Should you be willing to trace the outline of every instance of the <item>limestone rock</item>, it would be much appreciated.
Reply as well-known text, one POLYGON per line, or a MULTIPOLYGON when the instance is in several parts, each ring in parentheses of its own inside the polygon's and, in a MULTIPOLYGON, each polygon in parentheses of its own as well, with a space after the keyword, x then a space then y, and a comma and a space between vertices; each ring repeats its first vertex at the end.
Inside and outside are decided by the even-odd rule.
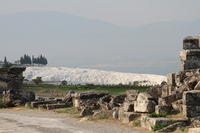
POLYGON ((172 109, 172 107, 170 106, 165 106, 157 105, 155 108, 155 113, 160 114, 167 114, 171 113, 172 109))
POLYGON ((122 120, 123 123, 129 123, 134 120, 140 116, 142 116, 140 114, 132 112, 124 112, 122 120))
POLYGON ((124 102, 123 107, 124 111, 127 112, 134 112, 134 103, 132 102, 133 103, 129 102, 124 102))
POLYGON ((145 93, 140 93, 138 96, 137 100, 134 104, 134 108, 135 112, 147 113, 151 113, 155 111, 156 102, 154 100, 149 94, 145 93))
POLYGON ((93 110, 89 107, 86 107, 82 109, 80 115, 84 117, 86 116, 93 115, 94 114, 93 110))

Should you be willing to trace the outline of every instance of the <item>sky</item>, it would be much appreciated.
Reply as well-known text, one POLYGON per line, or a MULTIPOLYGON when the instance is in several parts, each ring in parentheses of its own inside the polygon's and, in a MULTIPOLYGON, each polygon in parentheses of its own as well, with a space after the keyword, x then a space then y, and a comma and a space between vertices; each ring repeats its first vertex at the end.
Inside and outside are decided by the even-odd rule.
POLYGON ((174 72, 179 70, 179 65, 178 54, 181 49, 182 38, 188 35, 192 35, 200 33, 199 28, 200 24, 200 0, 0 0, 0 58, 8 57, 8 60, 14 61, 25 53, 36 56, 42 53, 48 57, 51 66, 83 67, 124 72, 166 74, 173 71, 174 72))
POLYGON ((136 27, 141 25, 154 23, 162 21, 187 20, 195 19, 199 18, 200 7, 199 9, 200 1, 198 0, 0 0, 0 14, 5 14, 21 12, 39 12, 43 11, 47 12, 51 11, 52 12, 60 12, 80 16, 91 19, 99 20, 117 25, 131 27, 136 27))

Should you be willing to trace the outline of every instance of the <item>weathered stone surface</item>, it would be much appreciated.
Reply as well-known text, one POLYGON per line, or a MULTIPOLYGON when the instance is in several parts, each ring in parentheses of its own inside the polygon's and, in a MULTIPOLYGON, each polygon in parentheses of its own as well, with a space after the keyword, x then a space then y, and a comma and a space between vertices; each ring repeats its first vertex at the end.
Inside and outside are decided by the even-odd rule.
POLYGON ((93 109, 90 108, 90 107, 86 107, 82 109, 80 115, 84 117, 86 116, 93 115, 94 114, 93 109))
POLYGON ((124 103, 126 96, 127 95, 120 95, 113 97, 109 104, 111 108, 119 107, 124 103))
POLYGON ((37 101, 31 102, 31 107, 33 108, 37 108, 41 105, 50 104, 56 104, 58 102, 55 100, 50 100, 48 101, 37 101))
POLYGON ((134 108, 135 112, 147 113, 151 113, 155 111, 156 102, 154 100, 149 94, 145 93, 140 93, 138 96, 137 100, 134 104, 134 108))
POLYGON ((148 89, 147 92, 148 94, 155 98, 157 98, 161 97, 162 93, 162 87, 166 85, 167 84, 162 84, 164 85, 160 85, 154 86, 148 89))
POLYGON ((175 86, 176 84, 176 73, 169 73, 171 74, 167 74, 167 83, 170 85, 175 86))
POLYGON ((127 112, 134 112, 134 103, 132 102, 133 103, 128 102, 124 102, 123 107, 124 111, 127 112))
POLYGON ((46 105, 46 109, 49 110, 56 109, 69 107, 70 106, 64 103, 59 103, 57 104, 48 104, 46 105))
POLYGON ((200 106, 200 90, 191 90, 193 91, 188 91, 183 93, 183 103, 184 105, 195 106, 200 106))
POLYGON ((171 106, 172 103, 178 100, 182 99, 182 95, 184 94, 178 92, 174 94, 166 97, 160 98, 159 97, 158 103, 159 105, 166 106, 166 105, 171 106))
POLYGON ((183 110, 183 100, 182 99, 177 101, 176 101, 172 103, 172 107, 175 111, 182 112, 183 110))
POLYGON ((151 118, 147 116, 142 116, 141 119, 141 125, 142 127, 147 129, 149 130, 153 130, 153 127, 155 127, 155 125, 165 125, 165 127, 166 127, 174 123, 181 122, 186 122, 187 124, 188 120, 187 119, 175 118, 151 118))
POLYGON ((189 133, 200 133, 200 128, 190 128, 188 132, 189 133))
POLYGON ((137 90, 129 90, 127 91, 126 92, 126 96, 127 94, 126 101, 127 101, 131 102, 136 101, 137 97, 139 93, 137 90))
POLYGON ((167 114, 171 113, 172 109, 172 107, 170 106, 165 106, 157 105, 155 108, 155 113, 160 114, 167 114))
POLYGON ((20 90, 7 90, 9 91, 4 91, 3 94, 3 103, 4 103, 9 106, 15 106, 25 104, 26 102, 30 102, 35 100, 35 94, 33 92, 20 90))
POLYGON ((119 119, 119 109, 116 109, 114 110, 112 115, 114 119, 119 119))
POLYGON ((87 107, 89 107, 95 109, 99 109, 100 107, 99 103, 100 99, 108 95, 108 93, 103 92, 99 92, 91 91, 90 92, 86 92, 78 93, 73 94, 73 104, 76 108, 80 108, 81 109, 87 107))
POLYGON ((199 42, 200 38, 199 36, 188 36, 190 37, 185 37, 183 40, 183 49, 186 49, 184 50, 189 49, 200 49, 200 40, 199 42))
POLYGON ((64 98, 64 102, 69 105, 73 105, 73 95, 76 93, 74 91, 71 91, 67 92, 65 97, 64 98))
POLYGON ((181 51, 180 55, 181 63, 181 70, 185 70, 196 69, 200 68, 200 60, 199 62, 200 56, 200 49, 193 49, 191 50, 187 50, 181 51))
POLYGON ((24 78, 22 74, 24 70, 25 71, 26 68, 24 67, 2 67, 4 68, 0 68, 0 91, 15 89, 19 89, 22 88, 23 82, 23 80, 24 78))
POLYGON ((195 117, 200 116, 200 106, 193 106, 183 105, 183 115, 188 118, 192 118, 195 117))
POLYGON ((134 120, 141 116, 141 114, 132 112, 124 112, 122 119, 122 122, 125 123, 129 123, 134 120))

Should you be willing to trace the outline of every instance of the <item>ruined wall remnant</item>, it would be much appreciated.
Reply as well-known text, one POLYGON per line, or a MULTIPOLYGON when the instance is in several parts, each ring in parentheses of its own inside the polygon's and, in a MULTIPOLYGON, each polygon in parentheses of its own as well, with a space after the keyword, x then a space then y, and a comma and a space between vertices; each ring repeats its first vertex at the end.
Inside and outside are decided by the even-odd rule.
POLYGON ((24 78, 22 74, 24 70, 25 71, 26 68, 24 67, 3 67, 1 68, 0 69, 0 90, 1 92, 7 90, 13 90, 22 88, 23 80, 24 78))
POLYGON ((200 36, 190 36, 192 37, 188 37, 184 38, 183 43, 183 48, 184 50, 180 52, 181 68, 182 71, 187 70, 193 69, 197 69, 200 68, 200 36))

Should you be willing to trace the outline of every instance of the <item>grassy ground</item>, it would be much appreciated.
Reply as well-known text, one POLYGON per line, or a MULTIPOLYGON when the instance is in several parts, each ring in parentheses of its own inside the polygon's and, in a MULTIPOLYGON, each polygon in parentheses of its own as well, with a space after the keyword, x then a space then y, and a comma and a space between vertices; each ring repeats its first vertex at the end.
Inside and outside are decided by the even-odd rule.
POLYGON ((37 95, 42 96, 46 96, 61 97, 65 95, 65 92, 70 90, 82 92, 85 91, 104 91, 110 93, 112 95, 117 95, 125 93, 128 90, 137 90, 141 92, 147 91, 145 90, 150 87, 146 86, 141 86, 123 85, 47 85, 41 84, 43 85, 24 85, 24 90, 27 90, 35 92, 37 95))

